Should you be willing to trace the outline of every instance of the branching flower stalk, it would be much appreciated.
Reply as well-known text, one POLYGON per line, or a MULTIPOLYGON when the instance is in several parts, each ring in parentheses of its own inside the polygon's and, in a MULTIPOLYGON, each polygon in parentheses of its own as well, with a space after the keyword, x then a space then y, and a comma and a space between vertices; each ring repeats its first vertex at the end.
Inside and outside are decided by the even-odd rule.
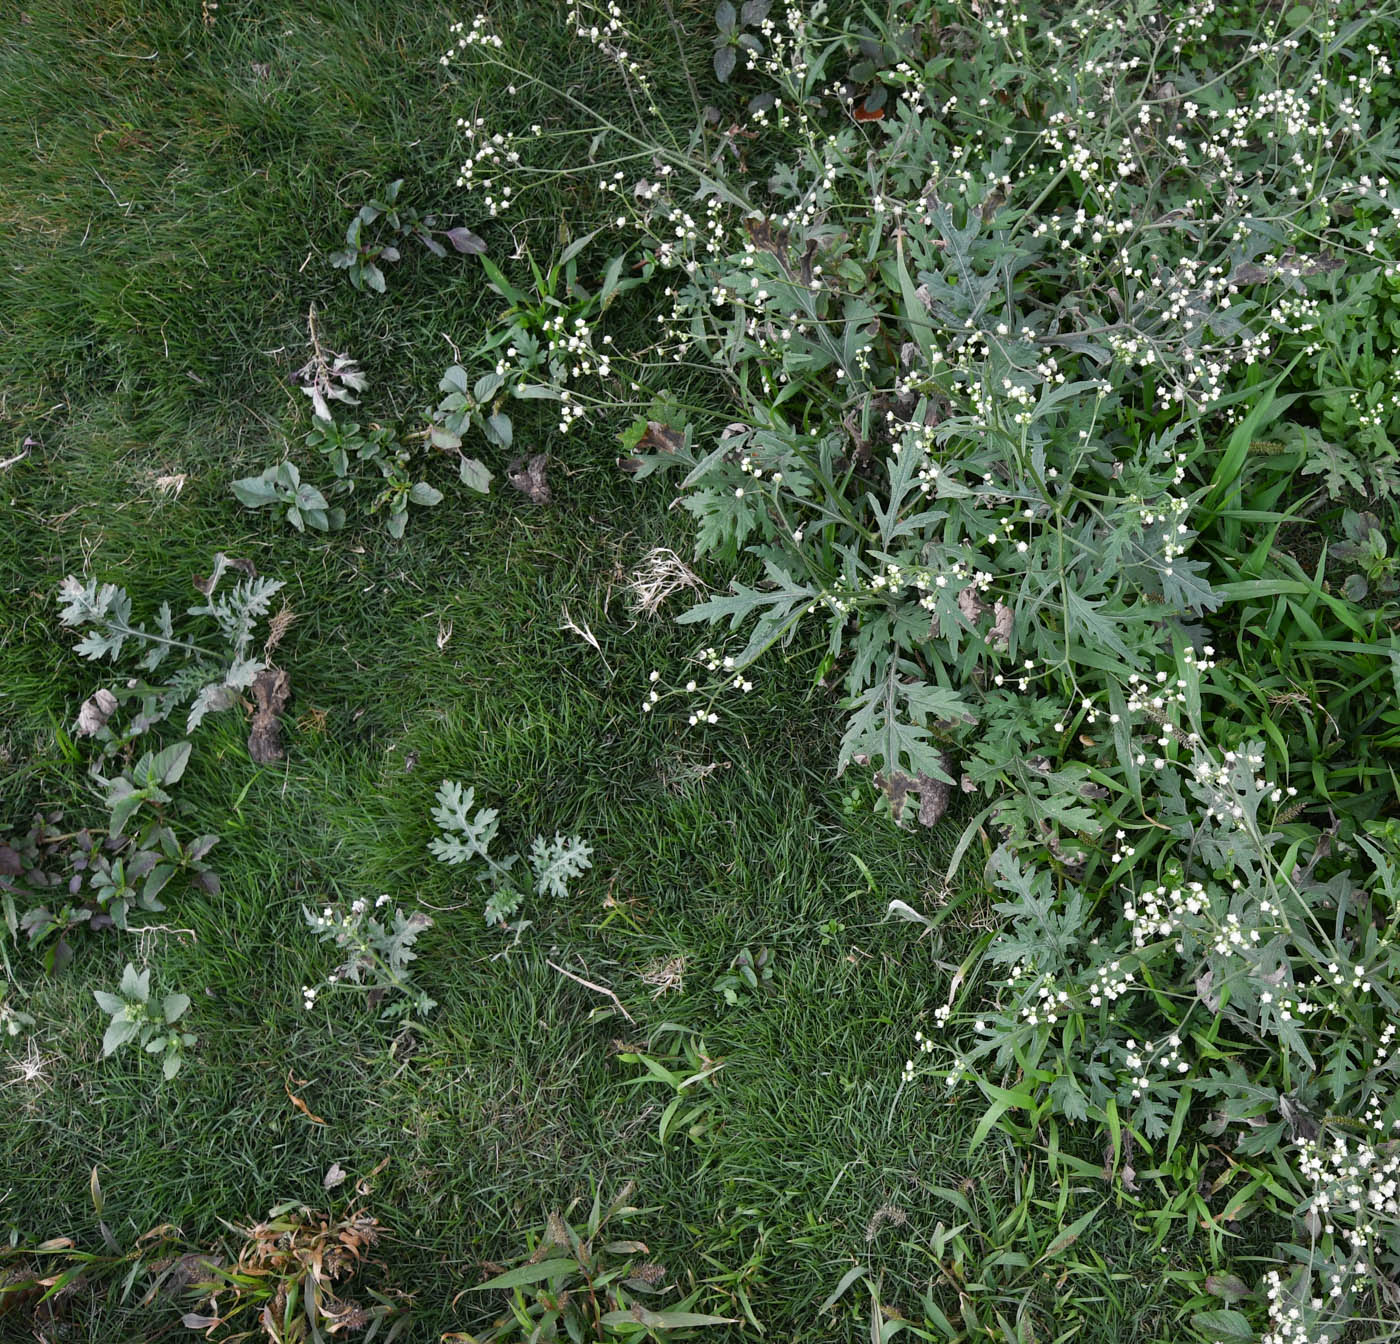
MULTIPOLYGON (((639 707, 704 730, 775 648, 816 647, 821 681, 840 686, 848 719, 837 764, 870 772, 892 816, 912 794, 935 823, 954 793, 981 795, 946 879, 981 838, 999 922, 920 1035, 905 1080, 931 1067, 998 1100, 979 1127, 1030 1135, 1046 1116, 1108 1129, 1174 1171, 1188 1119, 1228 1145, 1275 1213, 1321 1177, 1305 1146, 1333 1116, 1400 1118, 1381 1074, 1383 1018, 1400 1010, 1393 874, 1400 830, 1385 811, 1394 725, 1374 696, 1400 665, 1393 603, 1360 605, 1361 578, 1339 595, 1334 566, 1387 565, 1370 534, 1314 572, 1283 545, 1284 516, 1325 528, 1348 490, 1392 506, 1400 496, 1400 384, 1385 333, 1400 314, 1400 156, 1394 141, 1393 5, 1272 8, 975 5, 929 0, 840 22, 814 6, 720 6, 717 77, 742 79, 748 108, 697 130, 685 152, 581 108, 601 159, 634 160, 647 176, 595 183, 635 243, 612 261, 657 289, 656 340, 613 356, 629 399, 654 398, 626 439, 636 477, 675 473, 701 556, 733 566, 733 583, 680 618, 721 628, 669 690, 654 671, 639 707), (725 415, 679 409, 667 383, 710 368, 725 415), (1281 724, 1268 698, 1283 684, 1312 704, 1281 724)), ((1384 1225, 1365 1260, 1320 1226, 1289 1244, 1252 1317, 1271 1344, 1330 1337, 1361 1294, 1365 1264, 1400 1273, 1400 1236, 1384 1225)), ((531 140, 472 120, 460 184, 509 209, 532 182, 531 140)), ((609 68, 646 89, 619 6, 577 3, 569 21, 609 68)), ((482 60, 529 78, 482 14, 443 62, 482 60)))

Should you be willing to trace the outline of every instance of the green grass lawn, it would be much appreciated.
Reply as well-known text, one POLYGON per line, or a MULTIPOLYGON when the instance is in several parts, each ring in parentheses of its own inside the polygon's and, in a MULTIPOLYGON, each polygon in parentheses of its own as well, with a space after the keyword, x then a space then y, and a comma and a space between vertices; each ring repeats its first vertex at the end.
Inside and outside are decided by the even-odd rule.
MULTIPOLYGON (((898 1086, 901 1067, 987 917, 975 908, 929 934, 885 914, 892 898, 932 913, 957 827, 905 832, 870 814, 868 786, 832 778, 839 719, 813 650, 796 649, 720 727, 699 731, 639 712, 650 669, 681 667, 695 634, 629 610, 625 579, 655 545, 686 551, 687 529, 662 485, 632 482, 616 469, 618 424, 596 423, 565 441, 547 423, 522 427, 550 457, 555 503, 538 508, 507 488, 484 500, 455 489, 396 543, 363 516, 330 537, 304 536, 235 504, 227 482, 300 447, 308 412, 287 375, 306 359, 309 308, 328 346, 357 355, 371 379, 360 415, 385 421, 427 406, 454 345, 471 346, 496 305, 473 258, 411 256, 391 272, 387 296, 358 295, 327 262, 354 207, 396 176, 422 205, 478 229, 508 271, 516 244, 591 228, 596 202, 552 195, 512 226, 476 219, 454 191, 453 107, 435 63, 454 12, 430 0, 223 0, 207 23, 196 0, 26 0, 0 31, 0 168, 5 255, 0 274, 0 462, 0 573, 0 829, 21 826, 36 807, 79 818, 94 800, 67 732, 96 679, 57 624, 54 589, 67 572, 125 583, 143 606, 184 601, 218 549, 285 580, 296 620, 279 654, 293 681, 284 764, 255 768, 232 715, 203 728, 182 795, 192 830, 218 833, 219 895, 181 898, 149 933, 80 937, 73 966, 49 979, 22 949, 9 952, 38 1026, 0 1053, 0 1228, 97 1244, 88 1179, 98 1169, 108 1225, 121 1240, 167 1222, 204 1245, 287 1199, 324 1206, 323 1174, 337 1162, 354 1178, 381 1165, 368 1205, 387 1227, 385 1280, 415 1298, 414 1340, 485 1325, 500 1303, 460 1297, 569 1200, 634 1179, 647 1214, 633 1225, 681 1286, 711 1279, 733 1308, 744 1294, 770 1340, 868 1339, 869 1294, 818 1310, 848 1269, 866 1264, 887 1308, 914 1314, 925 1291, 955 1309, 931 1248, 938 1226, 975 1222, 974 1245, 1038 1254, 1080 1215, 1098 1212, 1073 1247, 1027 1273, 1001 1310, 1032 1300, 1036 1339, 1174 1339, 1172 1271, 1200 1268, 1209 1246, 1179 1226, 1161 1248, 1131 1193, 1093 1173, 1105 1154, 1070 1147, 1079 1165, 1046 1166, 1047 1132, 1017 1150, 997 1133, 971 1152, 980 1103, 898 1086), (534 902, 519 944, 483 925, 477 889, 428 857, 431 797, 444 776, 470 782, 522 848, 536 832, 577 831, 593 844, 595 865, 565 903, 534 902), (433 913, 417 976, 440 1007, 402 1033, 346 994, 303 1010, 300 992, 330 965, 300 908, 384 892, 433 913), (102 1019, 89 991, 114 985, 128 959, 190 995, 197 1046, 173 1084, 136 1055, 99 1059, 102 1019), (620 1054, 674 1052, 688 1038, 718 1061, 706 1133, 657 1139, 667 1094, 620 1054), (713 986, 742 948, 771 949, 772 985, 729 1007, 713 986)), ((99 1294, 74 1304, 64 1339, 153 1339, 176 1318, 169 1304, 120 1311, 99 1294)), ((552 4, 531 0, 513 18, 575 98, 591 93, 552 4)), ((701 5, 680 13, 696 70, 709 59, 701 5)), ((565 102, 514 113, 567 125, 565 102)), ((655 41, 672 42, 665 5, 655 5, 655 41)), ((498 108, 510 95, 483 85, 473 95, 498 108)))

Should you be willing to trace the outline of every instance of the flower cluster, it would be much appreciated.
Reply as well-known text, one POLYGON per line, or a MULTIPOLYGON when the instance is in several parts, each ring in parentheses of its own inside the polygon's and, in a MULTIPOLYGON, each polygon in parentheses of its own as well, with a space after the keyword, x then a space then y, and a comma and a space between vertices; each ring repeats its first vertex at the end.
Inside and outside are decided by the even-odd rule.
POLYGON ((627 44, 632 40, 624 23, 622 11, 614 0, 606 0, 605 4, 577 3, 568 10, 567 20, 574 28, 576 36, 588 41, 645 89, 650 89, 649 81, 642 67, 632 54, 627 44))
MULTIPOLYGON (((704 687, 696 677, 689 678, 675 694, 693 698, 686 709, 688 726, 716 725, 720 718, 714 706, 725 692, 752 693, 756 685, 747 671, 735 671, 738 664, 734 655, 722 654, 712 646, 700 651, 694 659, 712 678, 704 687)), ((654 668, 649 674, 650 687, 641 705, 642 712, 649 713, 661 702, 662 692, 656 689, 662 675, 654 668)))
POLYGON ((510 146, 504 134, 487 132, 485 118, 478 117, 472 120, 457 118, 457 126, 466 144, 466 154, 459 168, 455 184, 460 188, 481 192, 487 213, 493 218, 505 213, 512 203, 513 186, 507 181, 496 186, 495 177, 519 162, 519 151, 510 146))

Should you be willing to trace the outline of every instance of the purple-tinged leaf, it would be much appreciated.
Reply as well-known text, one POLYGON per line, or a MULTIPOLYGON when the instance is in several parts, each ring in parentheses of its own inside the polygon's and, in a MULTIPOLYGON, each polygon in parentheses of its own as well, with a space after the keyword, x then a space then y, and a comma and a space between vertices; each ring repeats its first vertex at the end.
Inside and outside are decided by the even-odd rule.
POLYGON ((486 252, 486 246, 484 241, 470 230, 462 226, 445 231, 444 235, 458 253, 477 255, 486 252))

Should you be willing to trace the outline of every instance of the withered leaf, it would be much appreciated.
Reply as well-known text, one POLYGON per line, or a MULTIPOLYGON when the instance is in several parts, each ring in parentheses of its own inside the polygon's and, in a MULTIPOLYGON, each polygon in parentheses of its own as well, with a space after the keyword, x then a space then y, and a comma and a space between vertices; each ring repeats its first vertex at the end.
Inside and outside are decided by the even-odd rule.
POLYGON ((976 585, 968 585, 959 592, 957 599, 957 604, 960 611, 970 624, 975 624, 986 610, 985 606, 981 601, 977 591, 976 585))
MULTIPOLYGON (((1135 1192, 1138 1188, 1136 1181, 1136 1171, 1132 1163, 1133 1144, 1131 1138, 1125 1138, 1121 1162, 1118 1174, 1124 1188, 1130 1192, 1135 1192)), ((1114 1174, 1114 1145, 1110 1142, 1104 1149, 1104 1162, 1102 1174, 1105 1181, 1112 1181, 1114 1174)))
POLYGON ((1305 1140, 1310 1141, 1316 1139, 1319 1132, 1319 1126, 1302 1104, 1296 1101, 1292 1095, 1279 1095, 1278 1106, 1280 1117, 1289 1128, 1293 1141, 1305 1140))
POLYGON ((994 620, 989 639, 997 648, 1004 649, 1008 648, 1013 628, 1013 613, 1011 608, 998 601, 994 604, 993 611, 994 620))
POLYGON ((524 494, 533 502, 540 505, 548 505, 552 499, 552 493, 546 476, 547 455, 542 453, 515 459, 507 468, 507 477, 511 485, 524 494))
POLYGON ((255 701, 255 710, 247 747, 251 758, 256 764, 268 764, 282 760, 284 755, 280 737, 280 715, 290 695, 290 678, 285 670, 270 666, 263 669, 254 680, 251 690, 255 701))
POLYGON ((264 659, 269 658, 281 642, 290 628, 298 619, 296 614, 285 600, 280 609, 270 617, 268 624, 268 632, 264 647, 264 659))
POLYGON ((675 454, 684 448, 684 432, 659 422, 648 421, 646 431, 638 442, 637 448, 655 452, 675 454))
POLYGON ((291 1092, 291 1083, 302 1081, 294 1079, 290 1073, 287 1081, 284 1085, 284 1089, 293 1105, 313 1123, 323 1125, 327 1123, 322 1117, 314 1114, 304 1100, 291 1092))
POLYGON ((843 419, 843 425, 849 436, 854 448, 852 459, 859 468, 868 464, 871 458, 872 443, 862 435, 859 415, 852 409, 843 419))
MULTIPOLYGON (((240 571, 248 578, 257 578, 257 572, 251 559, 230 557, 224 556, 227 567, 240 571)), ((211 582, 209 576, 196 575, 193 580, 193 585, 201 594, 208 596, 211 590, 211 582)))
POLYGON ((1124 1189, 1131 1193, 1137 1192, 1138 1188, 1136 1180, 1136 1170, 1126 1156, 1119 1174, 1124 1189))
POLYGON ((1300 256, 1291 248, 1285 250, 1276 265, 1267 267, 1250 262, 1240 265, 1231 276, 1232 283, 1261 283, 1282 276, 1310 276, 1327 273, 1345 267, 1344 259, 1332 256, 1300 256))
POLYGON ((1208 970, 1196 978, 1196 997, 1212 1012, 1221 1012, 1221 997, 1211 989, 1215 982, 1215 970, 1208 970))
MULTIPOLYGON (((951 797, 951 786, 941 781, 935 780, 920 770, 914 778, 896 770, 887 774, 877 773, 874 778, 875 785, 889 798, 893 817, 896 822, 902 821, 905 804, 911 795, 919 798, 918 822, 927 829, 935 826, 945 814, 951 797)), ((946 771, 952 769, 945 755, 943 764, 946 771)))
POLYGON ((908 794, 915 783, 910 777, 898 771, 893 771, 888 775, 877 772, 874 778, 875 785, 889 800, 893 817, 897 822, 901 820, 904 807, 908 794))
POLYGON ((770 220, 762 217, 757 218, 749 217, 744 222, 750 237, 754 245, 779 255, 785 252, 790 238, 790 230, 784 229, 774 231, 770 220))
POLYGON ((935 780, 920 772, 917 777, 921 792, 921 801, 918 816, 919 823, 926 828, 931 828, 939 822, 947 810, 951 794, 951 787, 944 782, 935 780))
POLYGON ((109 689, 101 688, 85 701, 80 708, 77 721, 77 733, 81 736, 91 736, 98 732, 107 722, 117 707, 116 697, 109 689))

